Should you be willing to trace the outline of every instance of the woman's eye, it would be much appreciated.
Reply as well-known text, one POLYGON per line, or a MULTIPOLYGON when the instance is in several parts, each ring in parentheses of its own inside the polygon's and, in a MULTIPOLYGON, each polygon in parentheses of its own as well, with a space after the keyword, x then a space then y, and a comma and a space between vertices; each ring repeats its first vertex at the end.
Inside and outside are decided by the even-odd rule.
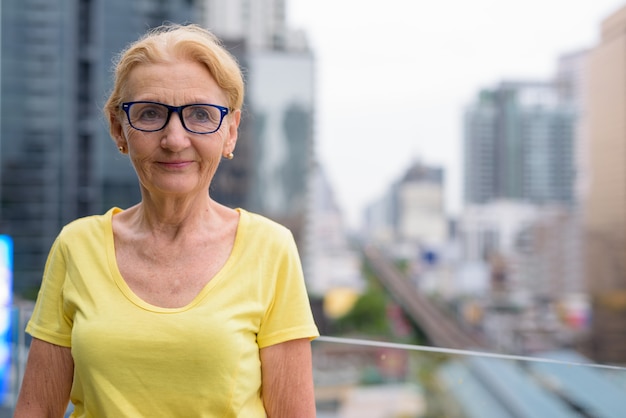
POLYGON ((140 113, 140 118, 144 120, 148 120, 157 119, 161 117, 161 113, 154 109, 145 109, 140 113))
POLYGON ((193 120, 199 122, 212 120, 210 114, 206 109, 202 108, 193 108, 190 115, 193 120))

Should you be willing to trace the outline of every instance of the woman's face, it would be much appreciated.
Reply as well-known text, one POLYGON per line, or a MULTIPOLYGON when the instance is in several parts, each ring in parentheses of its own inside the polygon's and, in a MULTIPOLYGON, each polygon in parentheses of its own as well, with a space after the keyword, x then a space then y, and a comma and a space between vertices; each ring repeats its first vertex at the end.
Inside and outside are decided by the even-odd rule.
MULTIPOLYGON (((130 126, 125 114, 121 113, 116 119, 111 121, 112 132, 118 146, 126 148, 139 179, 142 188, 152 195, 184 197, 196 193, 206 194, 221 158, 234 150, 241 111, 237 110, 225 117, 219 130, 210 134, 196 134, 185 130, 177 113, 173 112, 165 128, 155 132, 147 132, 139 131, 130 126)), ((127 101, 152 101, 174 106, 202 103, 228 107, 226 96, 205 67, 194 61, 175 61, 170 63, 139 65, 130 72, 126 85, 127 101)))

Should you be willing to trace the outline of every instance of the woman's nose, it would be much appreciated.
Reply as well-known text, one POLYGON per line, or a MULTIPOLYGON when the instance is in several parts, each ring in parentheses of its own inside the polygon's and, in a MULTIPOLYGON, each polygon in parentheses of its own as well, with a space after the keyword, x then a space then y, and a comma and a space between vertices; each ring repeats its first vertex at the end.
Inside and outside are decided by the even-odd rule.
POLYGON ((183 124, 179 113, 173 112, 168 122, 163 130, 163 137, 161 143, 162 146, 173 150, 178 150, 189 145, 189 140, 188 133, 183 124))

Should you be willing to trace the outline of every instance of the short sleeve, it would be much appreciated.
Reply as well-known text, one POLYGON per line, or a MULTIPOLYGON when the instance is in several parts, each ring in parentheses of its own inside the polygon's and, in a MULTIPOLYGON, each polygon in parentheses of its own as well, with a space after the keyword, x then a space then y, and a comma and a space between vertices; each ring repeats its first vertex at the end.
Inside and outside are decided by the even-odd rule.
POLYGON ((260 348, 295 339, 304 338, 314 339, 320 335, 314 321, 306 288, 301 264, 296 245, 291 233, 287 233, 282 247, 275 256, 276 266, 272 271, 275 276, 273 282, 271 302, 263 318, 257 338, 258 344, 260 348))
POLYGON ((71 343, 72 320, 64 315, 63 302, 63 289, 66 276, 66 260, 60 238, 58 236, 50 250, 45 266, 42 282, 33 313, 26 327, 26 332, 36 338, 61 346, 70 347, 71 343))

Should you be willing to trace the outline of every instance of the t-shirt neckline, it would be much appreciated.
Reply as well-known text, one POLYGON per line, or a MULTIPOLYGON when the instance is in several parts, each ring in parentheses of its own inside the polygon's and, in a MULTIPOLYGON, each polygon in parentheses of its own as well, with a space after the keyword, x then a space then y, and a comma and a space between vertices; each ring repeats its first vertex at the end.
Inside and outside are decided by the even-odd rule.
POLYGON ((239 218, 232 250, 224 265, 219 270, 188 304, 180 307, 171 308, 163 307, 149 303, 137 295, 130 287, 122 276, 117 263, 114 240, 112 220, 113 216, 124 210, 117 207, 112 207, 105 215, 105 229, 106 251, 110 271, 114 281, 125 298, 138 307, 144 310, 156 313, 177 313, 186 311, 191 309, 197 305, 227 276, 227 272, 231 269, 234 264, 238 254, 241 250, 241 243, 244 239, 243 236, 248 220, 248 215, 246 211, 240 208, 235 209, 239 214, 239 218))

